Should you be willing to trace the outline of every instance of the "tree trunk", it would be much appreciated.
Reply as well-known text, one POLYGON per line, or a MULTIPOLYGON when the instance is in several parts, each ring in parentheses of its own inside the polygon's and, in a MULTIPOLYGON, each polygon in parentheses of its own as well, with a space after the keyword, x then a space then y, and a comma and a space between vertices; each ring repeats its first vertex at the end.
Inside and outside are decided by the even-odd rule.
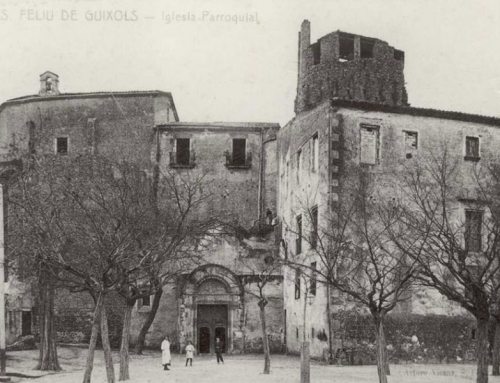
POLYGON ((159 307, 161 297, 163 293, 163 288, 159 287, 154 296, 154 297, 151 309, 147 317, 145 322, 142 327, 137 340, 135 347, 135 352, 137 355, 141 355, 144 347, 145 339, 147 333, 154 320, 159 307))
POLYGON ((48 279, 48 273, 42 265, 41 274, 39 278, 39 304, 40 310, 39 314, 40 340, 39 360, 35 369, 45 371, 60 371, 61 369, 58 360, 56 342, 56 334, 54 326, 54 299, 55 289, 52 283, 48 279))
POLYGON ((333 362, 333 348, 332 329, 332 325, 331 304, 331 287, 328 283, 326 286, 327 290, 327 308, 328 330, 328 359, 327 361, 329 364, 333 362))
POLYGON ((102 293, 99 293, 96 303, 92 328, 88 354, 86 364, 84 376, 83 383, 91 383, 91 375, 93 367, 93 363, 98 334, 99 334, 99 330, 101 315, 102 308, 104 297, 102 293))
POLYGON ((494 337, 493 354, 493 368, 492 375, 495 376, 500 376, 500 320, 497 318, 495 318, 495 333, 494 337))
POLYGON ((104 304, 101 311, 101 336, 104 354, 105 363, 107 376, 107 383, 115 383, 115 376, 112 356, 110 343, 109 338, 108 323, 107 319, 106 308, 104 304))
POLYGON ((269 342, 266 325, 265 308, 268 302, 265 300, 260 300, 259 303, 261 324, 262 328, 263 345, 264 357, 264 374, 270 374, 270 363, 271 365, 270 357, 270 353, 269 342))
POLYGON ((488 314, 483 317, 477 317, 477 327, 478 325, 477 334, 478 335, 477 342, 477 368, 476 383, 488 383, 488 322, 488 314))
POLYGON ((383 328, 383 323, 382 318, 378 317, 374 317, 375 326, 376 330, 376 349, 377 367, 379 379, 379 383, 387 383, 387 369, 386 371, 387 360, 385 342, 385 336, 383 328))
POLYGON ((129 350, 130 330, 132 311, 135 304, 135 300, 128 299, 124 314, 122 335, 120 353, 120 362, 119 381, 122 381, 130 379, 129 374, 129 350))
MULTIPOLYGON (((303 316, 303 342, 306 342, 307 340, 306 323, 307 325, 307 308, 308 290, 309 290, 306 286, 304 293, 304 297, 303 316)), ((307 282, 304 277, 304 285, 308 284, 307 283, 307 282)))

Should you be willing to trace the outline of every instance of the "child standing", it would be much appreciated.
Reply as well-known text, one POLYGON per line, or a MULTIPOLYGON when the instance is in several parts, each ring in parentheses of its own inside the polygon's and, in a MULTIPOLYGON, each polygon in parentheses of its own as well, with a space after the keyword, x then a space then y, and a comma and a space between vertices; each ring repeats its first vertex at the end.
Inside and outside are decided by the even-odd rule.
POLYGON ((188 362, 190 362, 190 366, 192 366, 193 358, 195 349, 191 341, 188 341, 188 345, 186 347, 186 366, 188 366, 188 362))

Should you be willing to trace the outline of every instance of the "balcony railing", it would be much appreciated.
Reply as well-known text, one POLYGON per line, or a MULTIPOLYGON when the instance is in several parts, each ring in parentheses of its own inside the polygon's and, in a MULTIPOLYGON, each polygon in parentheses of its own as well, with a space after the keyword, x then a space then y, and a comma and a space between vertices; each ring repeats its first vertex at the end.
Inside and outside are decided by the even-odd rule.
POLYGON ((235 157, 233 153, 229 151, 225 151, 226 165, 228 168, 245 169, 250 168, 252 164, 252 152, 248 152, 246 153, 246 157, 243 159, 239 157, 235 157))
POLYGON ((189 156, 185 155, 184 156, 180 156, 177 152, 171 152, 169 153, 170 157, 169 166, 175 168, 191 168, 195 167, 195 153, 194 149, 189 151, 189 156))

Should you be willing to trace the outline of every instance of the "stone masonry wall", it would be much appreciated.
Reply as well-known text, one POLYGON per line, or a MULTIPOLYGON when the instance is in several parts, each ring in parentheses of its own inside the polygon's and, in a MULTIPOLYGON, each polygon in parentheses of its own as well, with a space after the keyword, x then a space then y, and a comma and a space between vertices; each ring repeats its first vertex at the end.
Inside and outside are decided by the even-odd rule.
POLYGON ((310 23, 306 20, 302 25, 299 47, 299 71, 295 112, 298 113, 316 106, 322 102, 333 97, 394 105, 407 105, 407 96, 404 77, 404 53, 396 50, 385 42, 380 40, 339 32, 334 32, 322 37, 314 44, 310 45, 310 23), (352 51, 348 58, 342 55, 341 40, 348 41, 352 51), (364 54, 362 46, 365 42, 371 47, 369 55, 364 54))

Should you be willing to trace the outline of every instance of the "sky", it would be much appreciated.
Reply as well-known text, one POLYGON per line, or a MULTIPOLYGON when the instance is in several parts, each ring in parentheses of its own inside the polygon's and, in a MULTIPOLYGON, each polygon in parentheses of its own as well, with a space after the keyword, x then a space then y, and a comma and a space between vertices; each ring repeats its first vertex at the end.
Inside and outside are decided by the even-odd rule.
POLYGON ((405 52, 405 76, 410 104, 414 106, 494 116, 500 116, 500 0, 293 0, 253 1, 247 0, 151 0, 145 1, 115 0, 0 0, 0 102, 16 97, 39 93, 39 74, 49 70, 59 75, 61 92, 125 91, 130 90, 159 90, 171 92, 181 121, 238 121, 287 123, 294 116, 293 105, 296 91, 298 33, 303 19, 311 21, 311 41, 337 30, 378 38, 405 52))

